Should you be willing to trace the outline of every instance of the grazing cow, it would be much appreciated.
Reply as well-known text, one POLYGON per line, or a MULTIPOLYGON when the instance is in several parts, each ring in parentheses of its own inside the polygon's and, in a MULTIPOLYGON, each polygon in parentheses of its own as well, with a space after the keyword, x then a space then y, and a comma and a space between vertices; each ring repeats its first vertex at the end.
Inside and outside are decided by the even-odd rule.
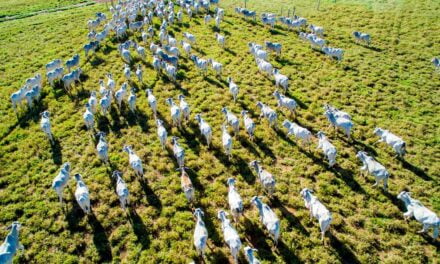
POLYGON ((337 115, 336 111, 330 107, 326 105, 325 108, 325 112, 324 114, 335 129, 340 128, 344 131, 345 134, 350 140, 351 130, 353 127, 353 122, 345 116, 343 116, 337 115))
POLYGON ((234 103, 235 103, 239 92, 239 88, 237 84, 233 82, 232 78, 230 77, 228 77, 227 80, 229 88, 229 90, 233 97, 234 103))
POLYGON ((121 207, 125 210, 127 206, 129 206, 130 201, 129 200, 129 191, 127 186, 125 182, 122 178, 122 172, 115 170, 112 175, 116 180, 116 192, 119 198, 121 205, 121 207))
POLYGON ((136 104, 137 96, 136 96, 134 88, 131 88, 130 91, 130 93, 128 97, 127 101, 130 111, 134 113, 136 109, 136 104))
POLYGON ((184 32, 183 34, 184 38, 188 40, 188 42, 192 43, 190 44, 195 44, 196 40, 195 36, 194 35, 187 32, 184 32))
POLYGON ((249 136, 250 140, 253 141, 254 137, 255 125, 254 121, 248 115, 248 111, 242 109, 241 114, 242 115, 245 128, 246 131, 249 136))
POLYGON ((180 23, 184 22, 183 21, 183 13, 180 9, 177 13, 176 18, 177 16, 177 21, 180 23))
POLYGON ((222 143, 225 154, 227 155, 229 160, 231 159, 232 155, 231 153, 232 149, 232 138, 228 132, 227 129, 227 127, 224 123, 222 126, 222 143))
POLYGON ((26 89, 30 89, 35 86, 42 87, 42 77, 40 73, 39 73, 34 76, 35 77, 28 78, 25 82, 26 89))
POLYGON ((58 196, 59 200, 62 205, 63 202, 63 191, 66 185, 67 185, 70 178, 70 171, 71 167, 69 162, 65 162, 61 167, 61 170, 53 180, 52 185, 52 187, 56 192, 58 196))
POLYGON ((170 113, 172 120, 173 126, 176 126, 181 127, 181 112, 179 106, 177 106, 174 102, 172 98, 169 98, 165 100, 166 104, 168 104, 170 107, 170 113))
POLYGON ((320 131, 317 133, 318 141, 319 139, 317 148, 322 150, 324 154, 327 157, 329 164, 330 169, 332 167, 336 164, 336 159, 337 151, 334 145, 332 145, 328 139, 322 131, 320 131))
POLYGON ((110 108, 111 104, 111 93, 108 89, 100 100, 99 102, 101 110, 103 116, 107 116, 106 115, 110 108))
POLYGON ((24 249, 23 245, 19 242, 19 231, 21 227, 21 225, 19 222, 15 221, 6 229, 10 230, 10 231, 6 237, 4 242, 0 245, 0 263, 5 264, 11 264, 13 263, 13 259, 18 249, 19 250, 24 250, 24 249))
POLYGON ((40 126, 42 130, 47 136, 52 144, 54 143, 54 139, 51 130, 50 115, 49 111, 45 111, 41 113, 41 117, 40 126))
POLYGON ((268 62, 262 59, 258 58, 256 58, 256 63, 257 61, 258 68, 260 72, 265 73, 268 75, 271 75, 273 72, 273 66, 268 62))
POLYGON ((83 46, 83 49, 85 53, 85 57, 87 58, 90 51, 96 51, 97 47, 98 49, 99 43, 98 41, 92 41, 88 43, 83 46))
POLYGON ((251 199, 251 203, 252 203, 257 207, 259 212, 260 220, 266 228, 273 239, 275 243, 275 245, 277 245, 280 233, 280 221, 279 219, 269 206, 261 201, 257 196, 255 196, 251 199))
POLYGON ((136 70, 135 75, 136 75, 139 82, 140 83, 142 83, 143 78, 143 74, 142 65, 140 64, 138 64, 136 70))
POLYGON ((73 83, 74 85, 76 81, 80 81, 80 76, 82 72, 81 68, 78 68, 73 71, 69 73, 64 75, 61 79, 63 81, 64 87, 68 91, 71 87, 73 83))
POLYGON ((79 65, 80 59, 80 58, 79 54, 75 54, 72 58, 67 60, 65 64, 68 70, 69 73, 70 71, 70 69, 74 67, 79 65))
POLYGON ((323 48, 326 43, 327 42, 323 39, 314 34, 307 34, 306 37, 306 39, 310 42, 312 50, 314 48, 323 49, 323 48))
POLYGON ((284 96, 286 95, 281 94, 277 91, 276 90, 273 94, 277 100, 278 104, 278 107, 282 107, 286 108, 294 115, 296 115, 296 109, 298 106, 298 105, 294 99, 284 96))
POLYGON ((180 43, 182 47, 187 55, 188 56, 190 56, 191 50, 191 45, 188 43, 184 41, 181 41, 180 43))
POLYGON ((109 160, 108 151, 108 144, 105 137, 107 135, 103 132, 98 132, 97 135, 98 138, 99 136, 99 141, 96 147, 97 153, 98 153, 98 157, 105 163, 108 164, 109 160))
POLYGON ((282 45, 283 44, 267 41, 265 41, 265 46, 267 50, 275 52, 277 56, 281 55, 282 45))
POLYGON ((239 119, 230 111, 225 107, 223 107, 221 111, 225 116, 226 120, 226 122, 232 126, 234 130, 234 135, 237 135, 239 132, 239 119))
POLYGON ((183 168, 184 166, 185 150, 179 145, 177 137, 172 137, 173 151, 175 157, 179 166, 179 168, 183 168))
POLYGON ((383 181, 383 187, 385 191, 387 190, 388 186, 388 180, 390 175, 389 173, 384 166, 375 160, 371 157, 367 155, 367 153, 363 151, 359 151, 356 156, 357 157, 362 161, 363 165, 360 170, 372 174, 375 178, 375 184, 372 186, 376 186, 381 181, 383 181))
POLYGON ((163 125, 163 121, 159 119, 156 119, 157 130, 157 134, 159 138, 162 149, 165 149, 167 138, 167 132, 164 126, 163 125))
POLYGON ((269 123, 270 126, 274 127, 275 130, 277 127, 277 115, 275 111, 268 106, 259 101, 256 104, 257 107, 261 109, 260 119, 263 117, 267 119, 269 123))
POLYGON ((436 71, 440 70, 440 59, 435 57, 430 61, 433 63, 433 64, 436 71))
POLYGON ((230 210, 234 220, 234 222, 238 222, 240 216, 242 216, 244 211, 244 208, 242 199, 235 186, 236 180, 233 178, 228 178, 227 182, 229 191, 228 192, 228 203, 229 201, 230 210))
POLYGON ((16 113, 17 111, 17 107, 21 102, 24 98, 25 100, 25 94, 27 90, 26 86, 24 86, 17 91, 13 93, 12 93, 10 97, 13 108, 16 113))
POLYGON ((427 208, 418 200, 411 198, 410 192, 403 191, 396 197, 403 201, 407 210, 404 214, 404 219, 409 219, 413 216, 419 223, 423 224, 423 228, 418 233, 426 233, 429 228, 433 228, 433 236, 432 234, 433 239, 437 239, 438 235, 439 235, 440 219, 436 214, 427 208))
POLYGON ((176 79, 177 69, 174 65, 167 63, 164 61, 162 61, 162 65, 161 65, 165 70, 166 75, 170 78, 172 82, 176 82, 176 79))
POLYGON ((46 71, 47 72, 49 72, 57 68, 60 68, 62 63, 63 62, 59 59, 56 59, 50 62, 45 65, 46 71))
POLYGON ((291 122, 286 119, 283 123, 283 126, 288 129, 288 133, 287 134, 288 136, 293 135, 297 138, 301 140, 303 146, 305 145, 310 146, 312 137, 312 133, 307 129, 298 125, 297 123, 291 122))
POLYGON ((146 89, 147 94, 147 98, 149 105, 153 112, 155 120, 157 117, 157 102, 156 98, 152 92, 151 89, 146 89))
POLYGON ((321 240, 324 241, 325 232, 330 229, 329 228, 332 220, 332 216, 329 210, 321 203, 317 197, 312 194, 312 190, 308 189, 309 188, 305 188, 301 190, 300 194, 304 200, 306 208, 309 209, 310 214, 310 218, 314 217, 318 220, 321 232, 321 240))
POLYGON ((106 75, 108 79, 107 84, 108 89, 112 92, 113 92, 116 87, 116 83, 113 78, 111 73, 109 73, 106 75))
POLYGON ((355 38, 357 42, 363 42, 367 44, 368 45, 370 45, 371 41, 371 38, 369 34, 355 31, 355 32, 352 33, 355 38))
POLYGON ((276 17, 272 14, 268 14, 264 13, 261 16, 261 20, 263 24, 268 25, 273 29, 276 21, 276 17))
POLYGON ((208 64, 208 60, 199 58, 199 57, 195 55, 191 55, 190 57, 191 59, 195 64, 198 69, 201 70, 204 75, 205 75, 207 70, 208 64))
POLYGON ((270 196, 272 196, 275 190, 275 180, 272 174, 266 170, 264 170, 259 161, 254 160, 249 163, 249 166, 255 170, 258 176, 260 182, 263 186, 266 192, 267 191, 270 196))
POLYGON ((210 126, 201 116, 201 114, 196 114, 195 119, 199 124, 199 127, 200 131, 207 141, 208 149, 212 140, 212 130, 210 126))
POLYGON ((180 54, 180 52, 178 48, 174 46, 164 45, 163 48, 167 53, 173 56, 178 57, 180 54))
POLYGON ((179 108, 180 106, 180 111, 184 119, 187 121, 189 120, 190 112, 190 108, 189 104, 185 101, 185 96, 181 94, 178 97, 179 102, 180 100, 179 108))
POLYGON ((212 19, 211 15, 207 14, 204 16, 204 22, 205 24, 209 24, 209 23, 212 19))
POLYGON ((86 111, 84 112, 83 117, 87 130, 93 130, 94 128, 94 115, 91 107, 89 103, 86 103, 85 108, 86 106, 86 111))
POLYGON ((217 16, 215 18, 215 24, 217 29, 220 29, 220 24, 222 20, 221 17, 217 16))
POLYGON ((82 176, 79 174, 75 174, 74 176, 77 183, 77 187, 75 193, 75 197, 78 204, 85 214, 90 214, 91 210, 90 203, 90 198, 89 191, 82 179, 82 176))
POLYGON ((248 246, 247 245, 244 249, 245 257, 249 264, 260 264, 260 261, 254 256, 254 252, 257 252, 258 250, 254 248, 252 248, 248 246))
POLYGON ((229 247, 233 258, 235 263, 239 263, 237 258, 241 247, 241 241, 239 236, 237 232, 231 224, 229 219, 227 218, 227 214, 224 210, 219 210, 218 213, 218 219, 220 219, 224 238, 224 240, 229 247))
POLYGON ((131 70, 129 65, 127 64, 125 64, 124 67, 123 72, 124 76, 126 79, 126 80, 130 81, 131 79, 131 70))
POLYGON ((136 51, 140 58, 141 57, 144 61, 146 58, 146 53, 145 48, 139 45, 135 42, 133 43, 135 44, 133 44, 136 51))
POLYGON ((342 60, 344 52, 344 50, 339 48, 325 47, 323 47, 322 50, 326 55, 330 57, 335 58, 339 61, 342 60))
POLYGON ((129 157, 129 163, 135 172, 136 175, 142 177, 144 174, 143 169, 142 162, 138 155, 134 152, 131 146, 125 145, 122 150, 128 153, 129 157))
POLYGON ((324 34, 324 28, 319 26, 316 26, 312 24, 311 25, 310 23, 309 28, 313 34, 321 36, 325 35, 324 34))
POLYGON ((211 64, 212 68, 216 73, 217 77, 220 77, 222 72, 223 66, 222 64, 218 62, 211 59, 208 59, 208 64, 211 64))
POLYGON ((157 72, 159 75, 160 73, 162 62, 160 58, 158 56, 154 55, 153 57, 153 61, 152 63, 153 67, 157 72))
POLYGON ((181 177, 180 175, 181 182, 181 186, 187 200, 191 203, 193 203, 194 202, 195 194, 194 188, 191 180, 185 170, 185 167, 181 167, 181 168, 176 169, 181 171, 181 177))
POLYGON ((274 75, 276 87, 278 88, 280 85, 283 89, 284 87, 284 91, 287 92, 288 86, 288 77, 280 73, 278 69, 273 69, 272 74, 274 75))
POLYGON ((215 34, 217 42, 219 43, 222 48, 225 48, 225 36, 222 35, 218 33, 215 34))
POLYGON ((265 51, 261 45, 251 42, 249 42, 248 45, 250 53, 254 56, 255 60, 260 59, 266 61, 268 56, 267 57, 267 52, 265 51))
POLYGON ((64 74, 64 69, 61 67, 52 70, 48 72, 47 72, 46 76, 48 81, 50 85, 50 86, 54 86, 54 82, 62 79, 62 78, 64 74))
POLYGON ((203 212, 200 208, 196 208, 194 212, 194 214, 197 220, 196 219, 196 224, 194 232, 194 245, 198 254, 204 258, 204 252, 207 244, 208 234, 207 229, 203 220, 204 213, 203 212))
POLYGON ((389 131, 381 128, 375 128, 374 133, 375 134, 380 137, 379 141, 377 142, 384 142, 393 148, 395 152, 396 152, 398 156, 402 157, 405 155, 406 151, 406 144, 404 140, 399 137, 395 135, 389 131))
POLYGON ((121 87, 117 92, 116 90, 115 96, 118 107, 121 108, 121 106, 122 102, 125 97, 127 93, 128 84, 125 81, 121 86, 121 87))

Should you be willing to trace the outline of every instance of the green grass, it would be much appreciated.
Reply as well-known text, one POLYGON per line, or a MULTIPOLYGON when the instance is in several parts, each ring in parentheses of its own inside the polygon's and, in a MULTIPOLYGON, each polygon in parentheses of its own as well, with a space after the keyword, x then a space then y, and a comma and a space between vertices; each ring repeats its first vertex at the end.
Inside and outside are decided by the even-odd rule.
POLYGON ((86 2, 86 0, 48 0, 44 1, 40 0, 0 0, 0 18, 11 16, 23 16, 27 14, 44 10, 48 9, 59 8, 79 3, 86 2))
MULTIPOLYGON (((439 187, 439 94, 440 76, 434 73, 429 59, 438 55, 440 39, 437 25, 440 3, 436 1, 406 1, 391 9, 375 9, 360 3, 323 1, 319 12, 306 0, 294 2, 298 13, 315 24, 324 26, 329 44, 346 50, 344 61, 338 63, 311 49, 293 33, 278 27, 273 31, 238 17, 229 8, 221 31, 228 36, 227 50, 223 50, 216 44, 212 27, 204 25, 201 19, 185 20, 183 25, 170 27, 179 40, 183 31, 193 32, 198 40, 196 53, 224 63, 224 77, 219 81, 211 71, 205 79, 185 57, 180 60, 178 87, 156 74, 145 61, 144 84, 133 83, 138 89, 137 117, 113 107, 110 118, 99 118, 98 127, 109 134, 111 168, 106 168, 97 158, 94 142, 83 126, 82 114, 89 92, 98 88, 98 80, 111 71, 121 86, 123 63, 116 50, 117 42, 107 41, 98 53, 85 62, 82 55, 83 82, 69 96, 59 87, 54 89, 45 84, 42 102, 33 113, 22 111, 18 120, 11 108, 8 95, 23 85, 26 78, 43 71, 45 63, 55 58, 66 59, 78 52, 86 41, 86 21, 98 11, 104 11, 104 4, 0 23, 0 88, 0 226, 6 226, 16 219, 24 224, 20 238, 26 250, 15 258, 20 263, 89 263, 94 262, 187 263, 197 255, 192 245, 194 220, 180 187, 180 182, 170 148, 161 150, 156 134, 156 127, 143 90, 151 87, 159 101, 159 113, 170 124, 169 110, 163 100, 185 92, 193 114, 201 112, 214 129, 214 147, 207 149, 193 120, 181 130, 168 127, 170 135, 178 135, 186 151, 186 163, 196 188, 197 206, 203 208, 210 236, 207 263, 224 263, 231 258, 215 215, 219 209, 227 209, 227 177, 236 177, 238 188, 246 204, 246 218, 238 228, 242 241, 259 249, 258 256, 265 263, 319 262, 324 263, 408 263, 434 262, 439 258, 438 243, 416 233, 421 227, 416 221, 405 222, 402 217, 403 207, 394 197, 403 189, 409 189, 417 199, 436 212, 440 212, 439 187), (270 39, 283 44, 283 55, 277 59, 271 56, 270 61, 291 79, 289 94, 302 104, 297 121, 315 131, 324 130, 338 149, 338 168, 329 171, 320 152, 313 148, 309 153, 284 136, 286 131, 274 132, 265 121, 258 122, 255 143, 249 142, 243 130, 235 141, 231 162, 222 154, 220 126, 224 120, 220 108, 227 105, 237 115, 243 107, 249 109, 256 121, 259 113, 255 105, 258 99, 275 107, 273 82, 258 73, 256 65, 248 53, 246 43, 250 41, 262 42, 270 39), (245 163, 258 158, 277 178, 276 200, 265 199, 281 219, 281 242, 277 251, 258 220, 256 210, 248 204, 251 196, 264 194, 245 163), (65 190, 66 210, 61 210, 56 193, 49 187, 62 162, 71 162, 74 173, 81 173, 90 190, 94 216, 84 217, 74 199, 74 179, 65 190), (310 219, 298 192, 305 187, 310 187, 334 215, 328 246, 322 246, 317 221, 310 219), (360 148, 371 152, 392 173, 388 194, 373 186, 372 176, 362 177, 359 172, 360 163, 354 155, 360 148), (355 143, 344 140, 341 134, 333 134, 322 112, 322 106, 326 101, 353 115, 355 143), (396 159, 390 147, 373 143, 378 139, 371 133, 376 126, 386 127, 406 140, 408 153, 404 162, 396 159), (120 208, 110 175, 113 168, 123 171, 132 196, 133 209, 127 214, 120 208), (132 144, 144 163, 146 183, 139 181, 129 167, 127 155, 121 151, 123 144, 132 144), (53 131, 58 143, 52 148, 39 128, 39 112, 45 109, 51 110, 53 131), (373 37, 373 49, 356 45, 349 35, 354 30, 369 32, 373 37), (237 104, 233 104, 224 80, 231 75, 241 88, 237 104)), ((265 6, 262 1, 248 3, 249 8, 277 12, 282 1, 276 0, 265 6)), ((280 121, 291 117, 284 111, 278 111, 280 121)), ((222 6, 235 7, 236 3, 227 0, 222 6)), ((0 228, 0 238, 8 233, 0 228)))

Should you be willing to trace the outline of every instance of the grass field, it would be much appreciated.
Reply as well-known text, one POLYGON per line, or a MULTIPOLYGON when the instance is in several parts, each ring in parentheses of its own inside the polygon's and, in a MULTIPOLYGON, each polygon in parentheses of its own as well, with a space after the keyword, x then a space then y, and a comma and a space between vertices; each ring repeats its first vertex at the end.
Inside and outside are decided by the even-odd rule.
MULTIPOLYGON (((196 188, 197 206, 204 210, 209 235, 207 263, 224 263, 231 261, 216 214, 219 209, 228 209, 226 179, 231 176, 237 178, 237 186, 246 204, 245 217, 238 228, 242 241, 258 249, 257 256, 265 263, 436 263, 439 258, 439 242, 415 232, 422 228, 416 221, 404 222, 402 215, 404 208, 395 196, 405 188, 435 212, 440 213, 439 177, 440 165, 440 117, 439 74, 435 74, 429 59, 440 54, 440 37, 438 25, 440 2, 411 0, 405 1, 322 1, 319 12, 309 1, 251 1, 248 8, 279 13, 281 5, 296 6, 296 12, 314 24, 325 27, 328 45, 345 49, 344 61, 338 63, 327 58, 281 26, 272 31, 236 16, 232 9, 240 3, 227 0, 220 5, 228 8, 220 31, 228 37, 225 51, 216 44, 213 25, 204 25, 202 19, 184 20, 183 24, 170 27, 170 31, 180 40, 184 31, 193 32, 197 38, 195 53, 224 63, 224 75, 218 80, 212 71, 205 78, 198 72, 192 62, 184 57, 179 61, 178 86, 156 74, 151 67, 151 55, 144 64, 144 83, 132 82, 138 89, 137 114, 130 114, 126 107, 119 111, 114 105, 109 118, 98 118, 98 128, 108 133, 111 167, 106 167, 100 162, 95 151, 96 142, 85 130, 82 115, 90 91, 99 89, 98 80, 111 71, 121 86, 123 63, 117 51, 117 41, 111 37, 86 63, 81 48, 86 41, 86 22, 98 11, 106 11, 102 4, 0 23, 0 140, 0 228, 17 219, 23 224, 20 239, 26 249, 15 258, 20 263, 187 263, 192 259, 199 261, 192 244, 194 218, 182 192, 171 148, 162 151, 157 138, 155 123, 143 90, 151 87, 159 101, 160 117, 165 120, 169 135, 177 135, 186 151, 186 163, 196 188), (227 106, 237 115, 243 107, 248 109, 256 122, 260 113, 255 104, 259 100, 275 108, 274 82, 259 73, 246 45, 250 41, 262 43, 265 39, 283 43, 283 53, 280 58, 270 57, 270 62, 291 80, 288 94, 300 103, 298 122, 314 131, 324 130, 338 150, 337 167, 329 170, 320 152, 312 147, 311 153, 297 145, 293 138, 287 138, 285 129, 276 132, 263 120, 257 122, 256 139, 252 144, 242 130, 234 142, 233 157, 229 162, 221 147, 222 106, 227 106), (10 105, 9 95, 37 72, 43 73, 44 64, 55 58, 67 59, 80 50, 84 77, 69 96, 63 89, 44 86, 42 101, 33 112, 22 110, 17 119, 10 105), (276 249, 258 219, 256 209, 250 206, 250 197, 264 194, 246 163, 257 158, 276 176, 277 188, 274 199, 263 198, 281 219, 281 241, 276 249), (66 210, 60 207, 57 196, 50 186, 62 163, 71 161, 73 173, 81 173, 91 192, 93 215, 85 217, 74 199, 75 184, 73 178, 65 190, 66 210), (185 94, 194 114, 201 112, 214 129, 214 147, 207 148, 193 119, 182 129, 170 128, 169 108, 163 101, 168 97, 176 98, 178 94, 185 94), (310 187, 334 215, 327 247, 321 243, 317 220, 310 220, 299 192, 304 187, 310 187), (391 172, 388 193, 373 187, 373 176, 362 177, 359 170, 361 166, 355 155, 358 150, 367 150, 391 172), (333 134, 323 113, 322 105, 328 102, 351 114, 355 123, 353 143, 345 140, 341 133, 333 134), (377 126, 389 129, 406 140, 408 153, 404 161, 396 158, 389 147, 377 143, 372 131, 377 126), (122 170, 131 194, 132 207, 126 214, 120 207, 110 175, 114 169, 122 170), (143 161, 146 181, 137 179, 128 164, 128 155, 122 152, 123 144, 131 144, 143 161), (56 143, 52 147, 39 127, 39 112, 49 109, 56 143), (350 35, 353 30, 368 32, 374 37, 372 47, 365 47, 354 43, 350 35), (231 75, 240 87, 238 103, 233 103, 224 80, 231 75)), ((284 110, 280 110, 279 121, 292 117, 284 110)), ((0 238, 4 238, 8 231, 0 229, 0 238)))
POLYGON ((49 9, 64 7, 70 5, 85 2, 88 0, 48 0, 44 1, 38 0, 0 0, 0 18, 8 16, 17 16, 24 15, 29 13, 36 12, 44 10, 49 9))

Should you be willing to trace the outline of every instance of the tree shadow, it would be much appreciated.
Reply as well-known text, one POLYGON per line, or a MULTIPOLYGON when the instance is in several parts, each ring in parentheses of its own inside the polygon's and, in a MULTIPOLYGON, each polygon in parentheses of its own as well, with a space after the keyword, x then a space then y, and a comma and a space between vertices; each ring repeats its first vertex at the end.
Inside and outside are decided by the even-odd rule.
POLYGON ((105 230, 101 224, 97 219, 92 211, 88 217, 89 222, 92 228, 93 236, 93 241, 100 257, 100 262, 108 262, 112 260, 112 254, 109 240, 105 231, 105 230))
POLYGON ((59 140, 56 138, 54 138, 54 141, 51 145, 52 158, 55 164, 59 165, 62 164, 62 149, 59 140))
POLYGON ((404 168, 412 172, 421 178, 426 181, 432 181, 433 179, 422 169, 416 166, 411 164, 405 160, 401 158, 397 158, 401 161, 403 168, 404 168))
POLYGON ((162 209, 162 204, 159 198, 149 186, 146 179, 142 177, 139 177, 139 181, 140 185, 146 196, 148 203, 154 207, 160 212, 162 209))
POLYGON ((361 263, 354 253, 353 254, 352 250, 345 245, 334 235, 330 232, 329 231, 330 243, 331 247, 335 250, 338 255, 338 256, 342 263, 353 264, 359 264, 361 263))
POLYGON ((128 218, 130 223, 133 229, 133 231, 137 238, 137 243, 138 241, 141 245, 143 250, 149 249, 150 241, 149 237, 150 233, 148 231, 146 226, 141 218, 137 213, 135 209, 130 207, 128 213, 129 211, 128 218))

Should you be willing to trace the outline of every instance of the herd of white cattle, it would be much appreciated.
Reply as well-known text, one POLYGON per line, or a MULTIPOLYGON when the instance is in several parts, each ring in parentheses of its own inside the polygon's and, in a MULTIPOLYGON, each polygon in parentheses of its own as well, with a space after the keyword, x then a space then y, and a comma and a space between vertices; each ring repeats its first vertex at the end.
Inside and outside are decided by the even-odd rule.
MULTIPOLYGON (((213 14, 216 27, 220 29, 226 10, 216 7, 213 13, 209 6, 218 2, 183 0, 178 0, 179 10, 176 15, 173 1, 153 0, 127 0, 109 8, 112 18, 108 20, 105 14, 97 13, 95 18, 86 22, 90 31, 87 35, 90 42, 83 46, 85 57, 96 51, 112 31, 117 39, 127 37, 129 33, 141 32, 143 44, 150 42, 149 48, 153 56, 152 67, 159 73, 168 76, 170 81, 175 82, 179 58, 181 54, 177 43, 203 74, 208 74, 209 65, 218 77, 221 77, 223 65, 212 59, 203 59, 191 53, 191 47, 196 44, 196 36, 188 32, 182 34, 183 39, 179 42, 168 33, 167 27, 183 20, 184 10, 190 19, 196 14, 205 13, 204 19, 205 25, 211 22, 213 14), (154 43, 153 16, 162 21, 158 36, 161 43, 154 43), (102 24, 104 30, 96 32, 102 24)), ((133 88, 127 93, 131 79, 131 67, 134 57, 131 50, 135 50, 139 61, 144 61, 147 55, 144 47, 132 40, 128 40, 118 45, 119 54, 126 64, 121 72, 126 80, 116 92, 116 82, 110 73, 106 74, 107 82, 99 79, 99 92, 92 91, 86 104, 83 119, 88 131, 95 132, 95 115, 107 116, 114 98, 119 109, 125 100, 130 111, 136 112, 136 94, 133 88)), ((272 66, 268 59, 271 52, 281 57, 282 45, 278 43, 265 41, 263 46, 254 42, 248 43, 249 51, 254 57, 259 71, 269 77, 273 76, 277 88, 282 87, 285 94, 289 86, 289 79, 272 66)), ((46 64, 46 74, 48 85, 53 86, 60 82, 68 92, 76 82, 81 81, 80 55, 76 54, 65 62, 68 73, 64 75, 64 68, 61 59, 56 59, 46 64)), ((436 214, 423 206, 421 202, 412 198, 409 192, 403 191, 396 197, 404 202, 407 210, 404 214, 405 218, 413 217, 424 225, 420 232, 425 232, 430 228, 434 229, 433 237, 438 238, 440 220, 436 214)), ((332 221, 332 214, 308 188, 303 188, 300 193, 310 214, 319 221, 322 241, 332 221)), ((26 80, 25 85, 10 96, 15 112, 23 99, 27 101, 28 108, 32 108, 35 102, 39 100, 43 82, 42 74, 38 74, 26 80)), ((276 246, 281 233, 279 218, 271 208, 255 195, 250 201, 258 210, 261 221, 276 246)), ((225 117, 225 122, 222 127, 222 146, 227 157, 231 160, 234 139, 240 131, 240 118, 224 106, 221 111, 225 117), (233 136, 229 132, 229 125, 233 130, 233 136)), ((173 152, 181 175, 181 186, 186 197, 192 205, 195 200, 195 189, 186 171, 185 162, 185 150, 179 143, 179 138, 174 136, 171 140, 173 152)), ((331 57, 341 60, 344 50, 325 46, 324 28, 309 24, 310 33, 299 32, 299 38, 310 42, 312 48, 318 48, 331 57)), ((384 190, 387 190, 390 175, 385 167, 364 151, 359 151, 356 155, 362 163, 361 170, 374 176, 376 185, 382 182, 384 190)), ((232 257, 236 260, 242 245, 239 234, 228 218, 228 213, 219 209, 218 215, 226 244, 230 247, 232 257)), ((163 101, 170 106, 170 115, 173 126, 180 127, 190 122, 191 108, 184 95, 179 95, 177 105, 171 97, 163 101)), ((335 129, 341 129, 349 140, 354 124, 350 115, 330 105, 324 104, 324 114, 335 129)), ((0 263, 10 263, 17 250, 23 248, 19 242, 20 223, 14 222, 9 228, 11 229, 0 249, 0 263)), ((194 247, 203 258, 207 244, 208 233, 203 220, 204 214, 202 209, 198 208, 193 211, 196 218, 194 234, 194 247)), ((235 223, 239 222, 244 212, 244 203, 235 185, 236 179, 231 178, 227 179, 229 208, 235 223)), ((276 189, 275 177, 268 171, 264 169, 260 161, 249 161, 249 166, 254 170, 265 193, 272 198, 276 189)), ((163 149, 167 145, 168 134, 163 121, 157 118, 158 101, 152 90, 146 89, 147 99, 157 125, 157 135, 163 149)), ((287 136, 293 135, 302 142, 301 146, 310 148, 313 136, 312 132, 296 123, 285 119, 281 125, 287 129, 287 136)), ((277 18, 274 14, 262 13, 261 22, 273 28, 277 20, 291 28, 306 29, 307 19, 296 16, 292 18, 282 17, 277 18)), ((91 213, 90 194, 81 174, 74 174, 77 185, 75 195, 77 202, 86 215, 91 213)), ((393 148, 397 155, 403 158, 406 144, 401 138, 382 128, 376 128, 373 132, 384 142, 393 148)), ((67 162, 62 165, 51 186, 58 195, 60 203, 63 203, 63 191, 70 179, 71 164, 67 162)), ((317 148, 321 149, 328 162, 328 167, 336 165, 337 150, 323 132, 319 131, 316 136, 318 140, 317 148)), ((113 176, 116 183, 116 192, 124 210, 130 205, 129 190, 119 171, 114 171, 113 176)), ((278 129, 278 112, 259 100, 255 105, 261 110, 260 119, 264 118, 273 129, 278 129)), ((142 160, 135 152, 131 146, 126 145, 121 149, 129 155, 129 164, 139 178, 144 176, 142 160)), ((273 94, 278 103, 278 108, 285 108, 294 116, 298 110, 298 102, 276 90, 273 94)), ((96 146, 97 155, 104 164, 109 164, 109 146, 104 132, 98 132, 97 136, 99 140, 96 146)), ((201 113, 193 115, 208 146, 212 143, 212 128, 203 118, 201 113)), ((242 109, 241 116, 245 131, 253 142, 256 125, 246 109, 242 109)), ((53 145, 54 139, 51 129, 50 112, 44 111, 41 115, 41 129, 53 145)), ((239 92, 239 86, 228 76, 227 81, 232 98, 236 102, 239 92)), ((243 251, 249 263, 260 263, 253 253, 256 249, 246 246, 243 251)), ((369 35, 361 32, 353 32, 355 39, 370 45, 371 39, 369 35)), ((235 8, 236 13, 256 20, 256 12, 242 8, 235 8)), ((142 64, 138 63, 134 73, 141 84, 143 76, 142 64)), ((226 41, 225 36, 217 33, 213 37, 223 49, 226 41)), ((436 68, 440 67, 439 59, 434 58, 433 62, 436 68)))

